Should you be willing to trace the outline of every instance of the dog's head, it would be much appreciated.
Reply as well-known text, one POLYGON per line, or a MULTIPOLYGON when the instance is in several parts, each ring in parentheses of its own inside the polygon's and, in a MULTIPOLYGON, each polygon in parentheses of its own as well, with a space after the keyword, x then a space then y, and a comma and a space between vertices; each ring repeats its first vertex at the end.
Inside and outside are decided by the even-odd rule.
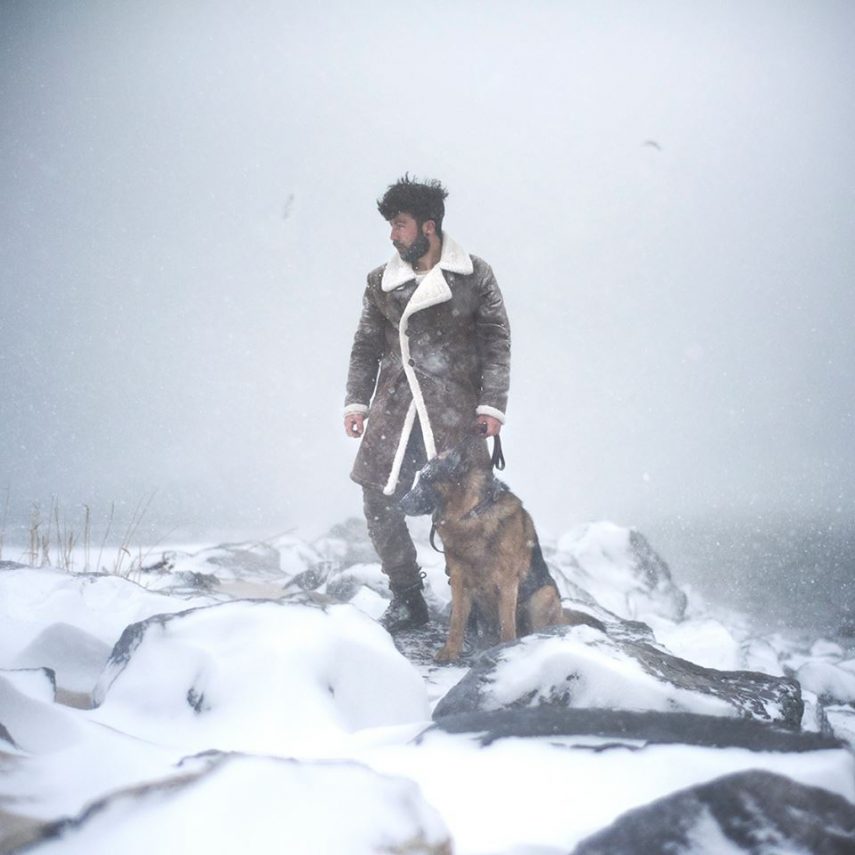
POLYGON ((473 444, 469 439, 456 446, 441 453, 430 461, 419 471, 415 485, 400 501, 399 506, 407 516, 416 516, 430 514, 437 510, 441 509, 449 493, 460 486, 473 465, 475 457, 473 444))

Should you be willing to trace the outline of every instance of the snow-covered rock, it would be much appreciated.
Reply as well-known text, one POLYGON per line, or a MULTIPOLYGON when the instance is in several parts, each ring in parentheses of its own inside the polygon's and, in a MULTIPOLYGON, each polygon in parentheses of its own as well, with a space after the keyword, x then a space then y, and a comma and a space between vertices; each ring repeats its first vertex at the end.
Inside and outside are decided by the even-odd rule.
POLYGON ((109 657, 112 647, 93 635, 75 626, 63 622, 53 624, 47 627, 17 655, 13 661, 14 666, 20 668, 46 667, 53 671, 58 687, 70 692, 88 695, 92 690, 109 657))
POLYGON ((841 796, 816 787, 806 786, 789 778, 763 771, 753 770, 723 777, 702 785, 681 791, 623 815, 612 825, 581 842, 572 855, 636 855, 640 853, 672 853, 676 855, 712 855, 767 852, 842 853, 855 851, 855 806, 841 796))
POLYGON ((563 596, 577 597, 579 588, 591 595, 598 604, 624 619, 643 620, 647 614, 658 615, 675 621, 684 618, 687 602, 686 594, 674 584, 667 564, 653 549, 641 533, 606 522, 585 524, 571 530, 559 539, 553 560, 557 567, 556 580, 563 596), (563 589, 562 582, 573 584, 570 590, 563 589))
POLYGON ((835 736, 849 744, 851 748, 855 751, 855 708, 848 705, 829 705, 824 711, 830 726, 835 736))
POLYGON ((433 718, 464 712, 550 705, 564 707, 687 712, 718 716, 754 718, 798 729, 803 710, 798 683, 792 680, 748 672, 719 671, 702 667, 673 656, 646 643, 613 639, 596 629, 582 626, 555 628, 495 647, 479 656, 468 673, 437 705, 433 718))
POLYGON ((819 733, 829 736, 833 736, 833 730, 826 713, 826 709, 816 694, 802 687, 801 695, 804 707, 801 725, 803 732, 812 732, 819 733))
POLYGON ((56 697, 56 685, 54 672, 47 668, 22 668, 10 670, 0 670, 0 676, 12 686, 17 692, 41 702, 52 703, 56 697))
POLYGON ((710 618, 690 619, 677 623, 664 620, 651 621, 656 639, 672 653, 677 656, 705 667, 721 670, 739 670, 745 667, 741 643, 720 621, 710 618))
POLYGON ((836 642, 825 639, 818 639, 810 646, 810 656, 815 659, 821 658, 838 662, 844 657, 844 649, 836 642))
MULTIPOLYGON (((72 574, 50 568, 34 568, 6 563, 0 570, 0 668, 18 667, 19 658, 34 643, 48 658, 56 656, 56 635, 69 639, 73 628, 80 631, 72 642, 87 661, 81 665, 82 672, 88 672, 94 647, 91 638, 112 647, 126 626, 156 614, 176 612, 189 607, 209 604, 214 601, 207 597, 180 599, 148 591, 136 583, 118 576, 98 574, 72 574)), ((81 676, 67 660, 59 673, 73 674, 73 680, 81 676)), ((26 654, 27 667, 50 666, 26 654)))
POLYGON ((269 601, 239 601, 157 617, 128 627, 117 644, 93 695, 98 708, 92 718, 127 733, 194 751, 214 749, 284 754, 313 745, 322 751, 331 748, 342 734, 365 728, 394 725, 428 718, 428 702, 424 684, 412 665, 398 653, 386 631, 351 606, 337 605, 326 608, 269 601))
MULTIPOLYGON (((0 852, 45 820, 57 820, 36 851, 132 851, 138 837, 145 851, 213 852, 239 835, 242 847, 263 852, 268 836, 253 837, 249 819, 279 845, 283 833, 314 833, 305 851, 352 851, 364 839, 351 809, 358 807, 379 829, 393 812, 404 818, 401 838, 389 837, 391 851, 428 852, 452 839, 458 855, 565 853, 630 810, 739 772, 758 768, 855 801, 855 755, 829 734, 855 744, 855 708, 845 700, 826 708, 829 697, 842 697, 855 670, 851 650, 833 641, 783 634, 759 637, 745 619, 692 600, 688 609, 666 566, 637 532, 603 523, 582 527, 543 549, 567 605, 601 619, 608 634, 584 626, 558 628, 473 656, 486 638, 478 633, 458 666, 438 667, 431 658, 443 640, 449 595, 443 557, 417 541, 432 621, 425 629, 392 638, 374 622, 389 601, 388 586, 358 520, 311 544, 291 536, 179 553, 126 579, 0 565, 0 670, 0 697, 0 799, 20 815, 0 814, 0 852), (108 646, 113 654, 97 678, 98 709, 69 709, 68 690, 92 686, 108 646), (441 828, 424 819, 417 792, 411 800, 401 779, 413 780, 442 817, 441 828), (793 677, 798 675, 824 695, 800 691, 793 677), (332 836, 336 822, 349 831, 345 844, 332 836), (300 763, 283 764, 262 755, 295 757, 300 763), (377 772, 395 779, 388 787, 376 783, 377 772)), ((302 851, 290 837, 278 851, 302 851)))
POLYGON ((366 564, 376 562, 377 556, 369 537, 367 527, 364 518, 350 517, 343 522, 335 525, 323 536, 313 541, 312 548, 326 559, 334 562, 339 567, 346 567, 357 564, 366 564))
POLYGON ((140 578, 148 589, 185 596, 195 593, 209 594, 220 601, 237 598, 272 599, 283 594, 317 589, 340 562, 335 558, 328 558, 329 546, 324 544, 320 550, 293 535, 282 535, 269 541, 255 542, 225 543, 191 552, 174 550, 164 551, 158 560, 146 564, 139 572, 140 578))
POLYGON ((149 577, 164 576, 162 585, 182 579, 186 580, 194 576, 208 577, 208 584, 212 586, 225 582, 248 579, 257 580, 264 579, 281 582, 304 571, 321 559, 308 544, 293 537, 282 537, 278 543, 258 542, 230 543, 204 548, 195 552, 165 551, 158 560, 143 567, 141 573, 149 577))
MULTIPOLYGON (((804 735, 752 721, 677 714, 536 708, 441 718, 411 746, 381 746, 359 756, 375 769, 415 780, 446 821, 459 855, 569 853, 579 841, 611 823, 627 811, 676 792, 737 772, 759 769, 782 775, 807 786, 817 786, 855 802, 855 759, 850 751, 815 734, 804 735), (602 724, 603 714, 612 716, 611 727, 585 732, 578 719, 583 716, 602 724), (509 720, 531 726, 518 728, 506 725, 509 720), (566 727, 554 719, 572 718, 566 727), (467 726, 453 729, 467 717, 467 726)), ((659 851, 638 849, 639 855, 659 851)))
POLYGON ((341 602, 351 601, 361 589, 366 588, 385 598, 389 597, 388 577, 383 574, 379 563, 354 564, 341 571, 333 574, 328 578, 321 590, 333 598, 341 602))
MULTIPOLYGON (((182 755, 93 722, 86 712, 53 702, 51 681, 45 672, 0 672, 0 753, 4 761, 0 767, 0 801, 7 809, 21 811, 25 816, 8 819, 12 826, 29 820, 48 820, 77 813, 90 801, 116 789, 175 774, 175 765, 182 755)), ((0 818, 0 851, 4 851, 4 834, 8 829, 6 818, 0 818)))
POLYGON ((215 754, 190 760, 181 776, 116 793, 94 804, 76 818, 44 830, 43 839, 27 851, 41 855, 90 855, 94 852, 151 855, 155 853, 209 853, 246 852, 255 855, 290 853, 296 855, 380 855, 393 852, 415 855, 451 855, 451 843, 446 826, 412 781, 380 774, 353 762, 303 762, 262 757, 215 754))
POLYGON ((744 640, 741 646, 742 667, 748 670, 757 671, 774 676, 784 676, 785 672, 780 661, 780 653, 768 639, 752 637, 744 640))
POLYGON ((81 726, 65 708, 53 704, 52 682, 44 671, 32 671, 16 672, 2 671, 0 675, 0 722, 11 745, 32 754, 38 754, 59 750, 78 740, 81 726))
POLYGON ((824 704, 855 704, 855 674, 831 662, 820 659, 807 662, 800 667, 795 674, 796 678, 803 687, 815 693, 824 704))
POLYGON ((830 734, 796 731, 747 718, 737 719, 691 713, 538 706, 463 713, 439 717, 419 739, 436 730, 456 734, 470 734, 486 746, 499 739, 518 738, 567 737, 574 745, 594 747, 622 745, 628 746, 677 745, 746 749, 757 752, 775 752, 800 753, 818 751, 845 751, 842 742, 830 734))

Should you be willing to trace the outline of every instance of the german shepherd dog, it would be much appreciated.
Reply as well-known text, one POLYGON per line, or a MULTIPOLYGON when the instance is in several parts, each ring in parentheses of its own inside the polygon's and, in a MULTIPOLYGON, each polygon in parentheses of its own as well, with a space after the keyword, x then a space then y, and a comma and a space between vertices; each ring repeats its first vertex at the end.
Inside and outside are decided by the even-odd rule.
POLYGON ((450 624, 446 643, 435 656, 437 662, 452 662, 460 656, 468 620, 474 603, 481 620, 504 642, 549 626, 586 623, 605 629, 599 621, 582 613, 563 611, 557 587, 544 560, 532 519, 519 498, 501 481, 492 474, 483 438, 472 437, 429 461, 420 471, 416 485, 401 499, 400 506, 404 513, 412 516, 432 514, 435 527, 443 542, 452 595, 450 624))

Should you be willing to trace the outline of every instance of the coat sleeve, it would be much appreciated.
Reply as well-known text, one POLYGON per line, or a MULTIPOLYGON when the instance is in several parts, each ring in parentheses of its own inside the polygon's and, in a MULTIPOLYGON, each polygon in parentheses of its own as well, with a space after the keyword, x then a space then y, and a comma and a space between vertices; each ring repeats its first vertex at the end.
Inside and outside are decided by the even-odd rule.
POLYGON ((384 353, 385 339, 384 325, 387 321, 377 307, 372 295, 372 287, 370 279, 363 296, 362 310, 351 351, 347 381, 344 413, 355 412, 366 413, 375 388, 380 361, 384 353))
POLYGON ((503 298, 491 268, 485 264, 486 269, 480 285, 480 298, 476 321, 477 346, 481 367, 481 391, 477 413, 492 416, 504 423, 507 404, 510 376, 510 328, 503 298))

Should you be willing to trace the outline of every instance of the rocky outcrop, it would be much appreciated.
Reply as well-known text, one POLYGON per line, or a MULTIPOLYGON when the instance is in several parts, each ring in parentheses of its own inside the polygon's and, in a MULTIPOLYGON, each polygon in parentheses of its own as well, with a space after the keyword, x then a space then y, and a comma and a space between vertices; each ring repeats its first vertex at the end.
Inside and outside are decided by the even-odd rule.
POLYGON ((736 718, 750 718, 799 730, 803 709, 798 683, 790 679, 743 671, 729 672, 705 668, 672 655, 647 643, 616 639, 589 627, 558 627, 493 648, 479 656, 463 679, 445 695, 434 711, 434 720, 454 714, 503 709, 550 706, 562 708, 600 708, 695 713, 736 718))
POLYGON ((624 619, 639 620, 649 613, 673 620, 680 620, 686 615, 687 595, 674 583, 667 563, 659 556, 640 532, 603 521, 580 526, 563 535, 558 542, 556 552, 546 554, 563 596, 578 597, 579 588, 591 595, 598 604, 624 619))
POLYGON ((823 704, 844 704, 855 705, 855 672, 847 669, 834 662, 816 661, 809 661, 802 665, 795 673, 795 677, 805 689, 814 692, 823 704))
POLYGON ((686 713, 600 709, 576 709, 545 706, 541 707, 473 712, 442 716, 416 739, 421 740, 429 733, 439 731, 454 734, 470 734, 484 746, 505 738, 566 737, 584 742, 592 738, 600 741, 591 744, 599 751, 619 746, 637 749, 647 745, 690 745, 717 748, 744 748, 752 751, 799 753, 843 748, 845 742, 817 733, 800 733, 748 719, 734 719, 686 713))
POLYGON ((277 601, 248 600, 225 603, 152 618, 128 627, 120 638, 95 689, 93 719, 120 730, 192 752, 209 748, 285 755, 312 744, 328 744, 355 730, 424 720, 430 714, 424 683, 411 664, 399 654, 385 630, 354 608, 346 605, 321 606, 277 601))
POLYGON ((677 793, 626 813, 610 826, 581 842, 572 855, 636 855, 640 853, 671 853, 675 855, 714 855, 721 853, 809 852, 815 855, 844 855, 855 851, 855 806, 840 796, 823 789, 803 785, 789 778, 763 771, 753 770, 730 775, 677 793))

